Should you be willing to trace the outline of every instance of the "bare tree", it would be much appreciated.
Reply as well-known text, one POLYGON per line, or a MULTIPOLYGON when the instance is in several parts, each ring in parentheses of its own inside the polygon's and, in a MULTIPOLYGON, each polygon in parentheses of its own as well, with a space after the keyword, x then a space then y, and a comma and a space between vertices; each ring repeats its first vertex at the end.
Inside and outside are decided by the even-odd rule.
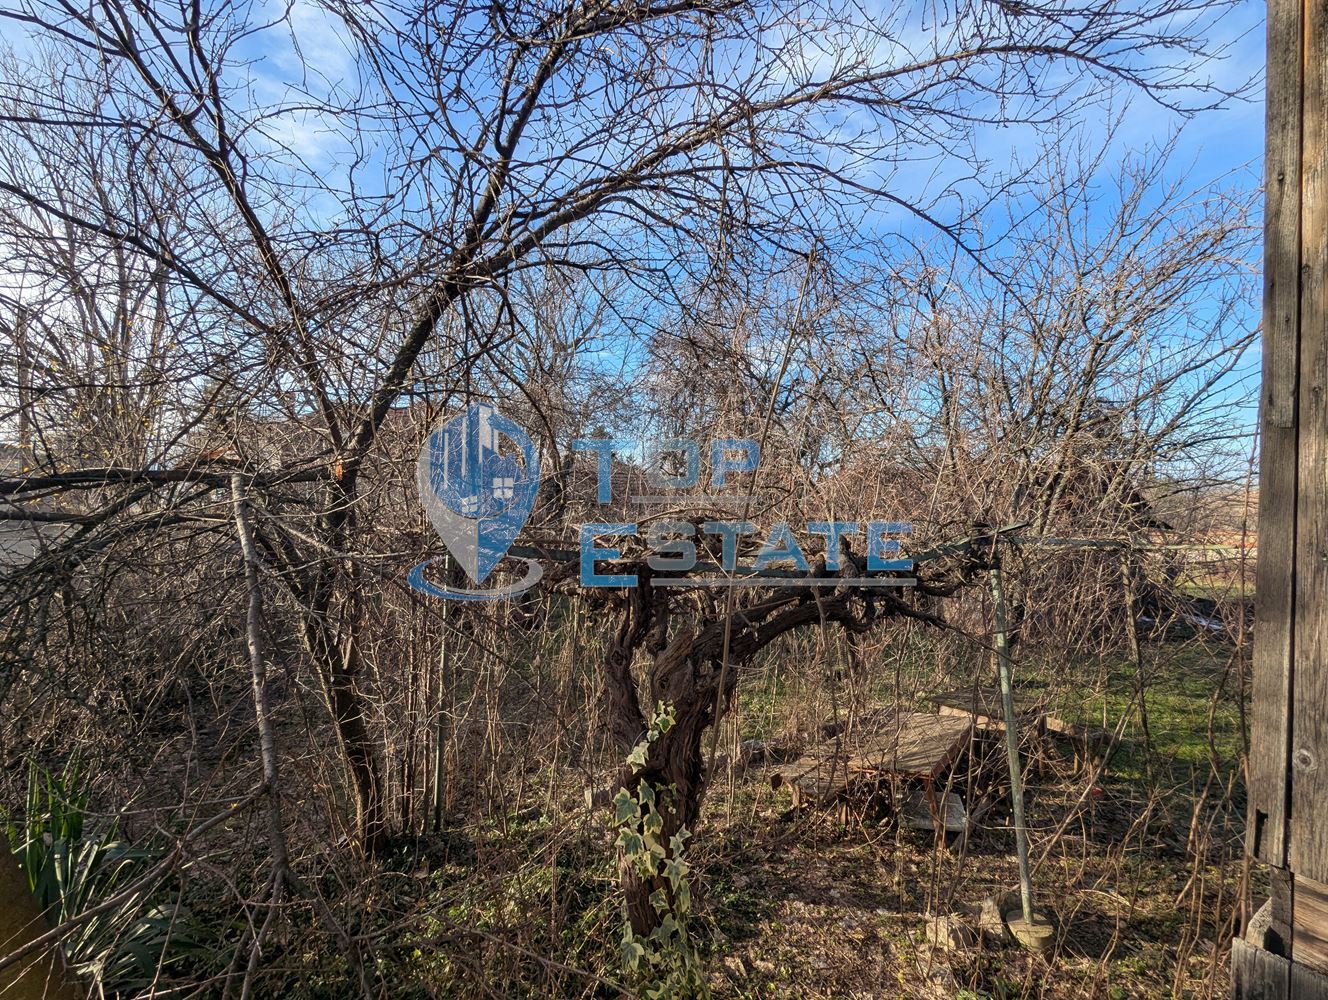
MULTIPOLYGON (((567 391, 584 334, 558 339, 556 320, 539 323, 536 287, 579 288, 592 299, 579 314, 625 338, 683 315, 720 317, 767 277, 800 269, 809 252, 835 264, 856 259, 888 210, 1008 288, 1012 275, 989 263, 981 212, 1001 199, 1040 194, 1035 170, 995 172, 978 152, 980 129, 996 122, 1030 136, 1081 112, 1098 88, 1125 85, 1171 107, 1202 108, 1225 96, 1201 79, 1206 27, 1224 6, 1207 0, 895 7, 592 0, 465 6, 381 2, 289 8, 273 19, 248 6, 103 0, 85 6, 22 0, 0 14, 28 37, 24 55, 9 54, 0 84, 0 217, 5 255, 6 400, 25 434, 60 428, 34 467, 0 481, 7 499, 58 501, 42 518, 74 530, 14 577, 6 607, 18 638, 43 630, 42 608, 116 546, 160 553, 187 537, 220 563, 235 539, 224 490, 243 494, 261 574, 281 592, 271 626, 297 638, 337 736, 358 842, 373 852, 394 832, 385 750, 374 730, 388 699, 371 647, 400 553, 383 551, 376 517, 400 492, 401 424, 419 440, 422 416, 483 392, 524 402, 554 439, 600 407, 567 391), (938 155, 970 179, 919 176, 915 164, 938 155)), ((731 695, 739 665, 785 632, 825 621, 865 629, 883 609, 846 590, 807 603, 767 597, 724 613, 706 607, 685 624, 645 586, 629 595, 607 665, 614 733, 629 746, 644 729, 631 670, 636 649, 652 649, 651 692, 685 707, 685 722, 656 768, 686 791, 678 823, 691 823, 699 806, 701 736, 731 695)), ((1067 445, 1099 421, 1087 386, 1071 426, 1059 431, 1036 409, 1038 486, 1065 481, 1067 445)), ((807 395, 828 398, 834 381, 810 363, 798 373, 807 395)), ((790 450, 814 457, 840 428, 817 426, 815 444, 790 434, 790 450)), ((756 365, 756 415, 782 384, 756 365)), ((1035 407, 1052 382, 1027 384, 1007 409, 1035 407)), ((929 584, 941 594, 973 567, 966 564, 929 584)), ((1149 316, 1110 316, 1110 331, 1131 330, 1149 316)), ((1128 332, 1091 339, 1107 356, 1128 332)), ((960 427, 961 404, 949 400, 942 419, 960 427)))

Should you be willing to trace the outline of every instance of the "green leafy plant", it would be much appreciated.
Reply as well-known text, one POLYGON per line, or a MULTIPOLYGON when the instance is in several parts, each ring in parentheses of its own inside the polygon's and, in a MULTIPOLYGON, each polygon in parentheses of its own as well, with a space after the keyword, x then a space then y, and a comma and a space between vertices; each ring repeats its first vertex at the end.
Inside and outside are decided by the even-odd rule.
POLYGON ((58 926, 114 899, 114 904, 87 917, 62 938, 62 945, 72 966, 101 994, 131 996, 149 987, 168 968, 197 946, 190 912, 180 904, 161 900, 159 882, 143 878, 160 858, 160 852, 132 847, 116 838, 114 824, 99 833, 85 830, 87 791, 76 761, 58 776, 34 764, 30 767, 26 811, 21 823, 6 822, 5 832, 32 890, 52 926, 58 926))
MULTIPOLYGON (((691 896, 684 846, 690 833, 684 828, 665 838, 665 818, 673 809, 674 788, 658 788, 641 778, 633 791, 622 787, 613 800, 613 822, 618 831, 617 844, 625 863, 632 865, 643 879, 663 883, 649 896, 659 921, 647 936, 635 933, 624 905, 620 956, 625 970, 639 981, 639 994, 651 1000, 690 1000, 709 997, 704 965, 690 932, 691 896)), ((626 761, 636 775, 645 767, 651 745, 666 733, 676 721, 673 706, 660 702, 655 709, 647 735, 631 752, 626 761)))

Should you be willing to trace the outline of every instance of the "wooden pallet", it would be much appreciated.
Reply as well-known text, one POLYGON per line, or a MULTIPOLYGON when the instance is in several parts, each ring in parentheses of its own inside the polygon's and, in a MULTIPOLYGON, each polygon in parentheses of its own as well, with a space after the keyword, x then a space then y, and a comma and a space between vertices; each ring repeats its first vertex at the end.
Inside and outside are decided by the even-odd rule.
MULTIPOLYGON (((1015 707, 1022 743, 1049 734, 1070 743, 1074 748, 1076 763, 1081 766, 1090 761, 1112 740, 1112 733, 1105 729, 1066 722, 1049 714, 1044 703, 1040 699, 1016 696, 1015 707)), ((932 695, 927 699, 936 705, 940 714, 971 717, 979 730, 1002 733, 1005 729, 1003 708, 999 690, 995 688, 979 688, 944 692, 932 695)))
MULTIPOLYGON (((1005 727, 1001 693, 997 688, 982 687, 943 692, 931 695, 928 700, 937 706, 938 712, 942 715, 971 716, 979 729, 1004 733, 1005 727)), ((1017 695, 1015 701, 1016 716, 1021 730, 1032 729, 1040 732, 1045 729, 1047 717, 1044 702, 1017 695)))
POLYGON ((967 743, 973 727, 973 718, 901 711, 864 721, 854 734, 828 739, 808 750, 802 757, 775 770, 770 781, 775 788, 787 784, 792 790, 794 805, 824 806, 857 790, 874 791, 889 778, 921 780, 929 798, 936 781, 943 776, 967 743))

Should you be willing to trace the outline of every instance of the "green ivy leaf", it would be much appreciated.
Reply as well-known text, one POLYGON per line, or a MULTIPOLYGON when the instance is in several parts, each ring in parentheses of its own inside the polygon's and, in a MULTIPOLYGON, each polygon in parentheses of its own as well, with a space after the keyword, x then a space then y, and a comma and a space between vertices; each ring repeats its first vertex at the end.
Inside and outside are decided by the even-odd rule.
POLYGON ((640 810, 638 805, 626 788, 621 788, 613 800, 615 808, 615 825, 621 825, 631 820, 640 819, 640 810))
POLYGON ((684 880, 675 887, 675 909, 680 913, 684 913, 690 911, 690 888, 688 883, 684 880))
MULTIPOLYGON (((681 828, 664 842, 665 811, 673 809, 677 788, 671 784, 658 787, 641 780, 634 793, 621 788, 613 801, 618 846, 632 869, 644 880, 667 883, 651 892, 648 901, 660 919, 657 927, 645 938, 637 938, 632 931, 625 904, 622 911, 623 935, 620 951, 624 968, 633 973, 638 995, 653 1000, 709 1000, 704 964, 689 935, 688 922, 691 900, 688 879, 690 867, 682 855, 689 832, 681 828)), ((637 774, 646 766, 650 747, 676 725, 676 709, 662 700, 657 703, 646 736, 626 757, 627 762, 637 774)))
POLYGON ((664 861, 664 874, 675 885, 685 882, 686 876, 690 868, 687 862, 676 855, 664 861))
POLYGON ((636 832, 624 829, 618 835, 617 844, 626 856, 632 858, 644 852, 645 848, 641 836, 636 832))
POLYGON ((658 928, 654 931, 652 936, 657 935, 660 940, 664 942, 670 942, 680 934, 680 928, 674 916, 670 913, 664 915, 658 928))
POLYGON ((631 937, 624 939, 620 947, 620 956, 623 967, 632 972, 636 971, 641 960, 646 954, 644 947, 631 937))

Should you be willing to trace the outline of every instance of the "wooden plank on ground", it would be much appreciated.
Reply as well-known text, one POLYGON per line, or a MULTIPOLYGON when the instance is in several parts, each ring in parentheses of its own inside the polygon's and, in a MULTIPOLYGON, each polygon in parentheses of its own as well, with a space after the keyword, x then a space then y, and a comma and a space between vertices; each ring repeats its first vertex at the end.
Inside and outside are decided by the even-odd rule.
MULTIPOLYGON (((1003 732, 1005 727, 1001 694, 997 688, 982 687, 943 692, 929 696, 928 700, 936 705, 941 715, 968 715, 973 717, 975 725, 980 729, 1003 732)), ((1040 727, 1045 717, 1045 706, 1042 701, 1016 696, 1016 715, 1022 725, 1040 727)))
POLYGON ((973 718, 969 716, 943 716, 912 712, 900 712, 873 736, 862 743, 848 762, 849 772, 867 772, 883 777, 891 775, 932 780, 939 778, 966 744, 973 726, 973 718))
POLYGON ((1265 221, 1262 418, 1260 472, 1259 534, 1252 686, 1252 745, 1249 763, 1248 846, 1251 855, 1273 866, 1285 866, 1291 705, 1291 676, 1296 558, 1295 544, 1299 354, 1301 118, 1301 4, 1296 0, 1268 0, 1265 221))
POLYGON ((1292 686, 1291 815, 1288 862, 1294 874, 1328 884, 1328 824, 1322 821, 1328 796, 1328 10, 1322 0, 1303 4, 1304 27, 1301 212, 1300 359, 1295 588, 1292 686))
POLYGON ((834 737, 812 747, 798 759, 775 769, 771 777, 772 787, 789 784, 795 791, 795 804, 825 805, 843 796, 859 783, 874 788, 887 777, 933 781, 941 776, 967 744, 973 727, 973 716, 940 716, 927 713, 891 711, 888 715, 870 717, 870 724, 861 724, 848 734, 834 737))
POLYGON ((816 806, 823 806, 846 793, 850 785, 852 777, 846 768, 846 757, 842 754, 835 754, 832 748, 815 748, 798 759, 775 770, 771 778, 772 786, 777 788, 786 783, 794 789, 795 805, 810 804, 816 806))

